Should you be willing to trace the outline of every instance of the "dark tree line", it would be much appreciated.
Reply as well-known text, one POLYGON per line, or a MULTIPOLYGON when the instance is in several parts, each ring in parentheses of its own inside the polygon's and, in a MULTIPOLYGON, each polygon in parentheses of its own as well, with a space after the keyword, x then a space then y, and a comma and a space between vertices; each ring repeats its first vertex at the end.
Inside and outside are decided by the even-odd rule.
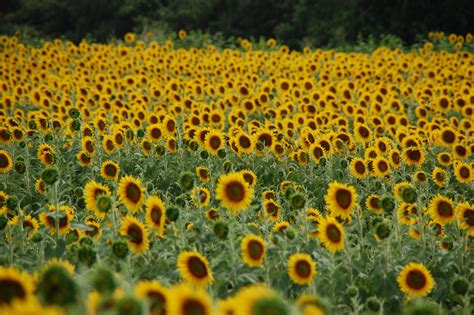
POLYGON ((18 30, 29 31, 41 36, 55 37, 63 36, 76 42, 87 35, 98 41, 104 41, 132 30, 159 29, 165 32, 173 32, 179 29, 196 30, 213 33, 219 32, 226 36, 255 37, 275 37, 296 48, 303 43, 319 46, 334 46, 353 43, 360 37, 377 36, 384 34, 393 34, 409 45, 414 42, 418 34, 425 34, 430 31, 463 34, 474 31, 474 0, 261 0, 55 0, 1 0, 0 5, 0 33, 11 34, 18 30))

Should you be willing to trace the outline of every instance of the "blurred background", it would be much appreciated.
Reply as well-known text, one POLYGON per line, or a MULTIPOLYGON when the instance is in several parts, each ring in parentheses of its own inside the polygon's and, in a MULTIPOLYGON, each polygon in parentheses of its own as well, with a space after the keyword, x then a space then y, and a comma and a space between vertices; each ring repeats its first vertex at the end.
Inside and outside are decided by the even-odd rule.
POLYGON ((35 37, 50 38, 66 38, 77 43, 83 38, 93 41, 102 42, 108 41, 115 37, 122 37, 126 32, 133 31, 139 34, 151 32, 167 35, 176 33, 179 29, 199 31, 228 38, 239 37, 256 39, 273 37, 295 49, 306 46, 315 47, 339 47, 353 44, 360 40, 389 41, 408 46, 431 31, 461 34, 474 31, 474 0, 313 0, 113 0, 0 0, 0 33, 12 35, 17 32, 35 37))

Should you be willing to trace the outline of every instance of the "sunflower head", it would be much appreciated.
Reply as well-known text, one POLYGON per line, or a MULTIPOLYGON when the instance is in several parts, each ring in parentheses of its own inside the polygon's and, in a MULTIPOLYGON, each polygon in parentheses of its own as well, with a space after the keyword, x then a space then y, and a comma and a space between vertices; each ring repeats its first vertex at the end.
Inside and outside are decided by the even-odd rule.
POLYGON ((57 305, 63 307, 74 304, 78 301, 78 287, 69 271, 63 266, 56 264, 52 264, 52 265, 44 269, 40 275, 37 286, 37 294, 42 303, 46 305, 57 305))
POLYGON ((431 292, 434 286, 434 281, 428 269, 423 265, 419 263, 412 262, 408 264, 402 269, 397 278, 397 281, 402 292, 408 295, 420 297, 425 296, 431 292))
POLYGON ((249 234, 242 239, 241 244, 241 248, 242 252, 243 260, 248 266, 253 267, 257 267, 261 266, 264 260, 266 252, 266 246, 265 242, 261 237, 251 234, 249 234))
POLYGON ((241 211, 245 209, 250 205, 253 195, 254 190, 247 182, 240 173, 228 173, 230 174, 220 175, 216 189, 216 199, 220 200, 222 205, 227 208, 233 213, 236 214, 241 211))
POLYGON ((301 285, 310 284, 316 274, 316 264, 309 255, 305 254, 294 254, 289 258, 288 263, 288 273, 292 281, 296 283, 301 285))
POLYGON ((144 194, 144 189, 142 185, 141 180, 127 175, 127 176, 121 178, 118 187, 118 191, 119 197, 122 202, 127 208, 130 212, 134 213, 138 211, 143 203, 144 199, 145 199, 144 194))
POLYGON ((334 216, 339 216, 345 219, 349 219, 356 204, 357 199, 357 195, 354 187, 344 184, 335 181, 330 184, 327 192, 325 196, 325 200, 328 207, 329 212, 334 216))
POLYGON ((33 283, 33 279, 30 275, 15 268, 9 267, 11 268, 0 267, 0 308, 1 308, 7 305, 11 305, 14 301, 25 301, 32 297, 34 288, 33 283))
POLYGON ((318 236, 320 240, 327 249, 334 253, 343 249, 344 247, 344 229, 340 223, 333 217, 327 217, 320 220, 318 227, 318 236))
POLYGON ((128 238, 128 244, 130 248, 135 254, 139 254, 144 252, 148 250, 149 244, 148 233, 143 224, 135 218, 131 216, 126 216, 123 223, 120 229, 120 234, 128 238))
POLYGON ((180 273, 183 278, 190 283, 199 286, 204 286, 212 283, 214 279, 211 271, 209 267, 209 264, 206 258, 197 252, 182 252, 178 257, 177 265, 180 273))

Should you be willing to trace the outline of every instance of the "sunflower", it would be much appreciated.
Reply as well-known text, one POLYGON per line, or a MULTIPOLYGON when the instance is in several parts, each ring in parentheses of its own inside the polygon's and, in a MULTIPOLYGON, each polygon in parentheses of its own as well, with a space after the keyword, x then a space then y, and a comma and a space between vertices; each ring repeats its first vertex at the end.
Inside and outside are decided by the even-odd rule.
POLYGON ((425 154, 424 150, 418 147, 409 147, 403 151, 403 157, 406 163, 407 164, 411 166, 413 165, 420 166, 423 164, 425 158, 425 154))
POLYGON ((166 210, 163 201, 159 197, 155 196, 151 196, 147 198, 146 205, 146 217, 147 226, 158 231, 161 235, 164 231, 164 226, 166 218, 166 210))
POLYGON ((195 187, 191 192, 191 198, 194 205, 199 208, 203 208, 207 206, 209 204, 211 197, 210 191, 205 187, 201 186, 197 187, 195 187))
POLYGON ((333 217, 322 218, 319 222, 318 229, 318 236, 320 240, 327 249, 334 253, 343 249, 344 247, 344 229, 342 225, 333 217))
POLYGON ((440 131, 439 134, 439 143, 443 146, 447 147, 451 147, 454 143, 456 143, 458 136, 455 130, 449 127, 446 127, 440 131))
POLYGON ((393 193, 396 199, 400 201, 402 200, 402 191, 407 188, 414 188, 413 185, 406 181, 403 181, 398 183, 393 186, 393 193))
POLYGON ((102 234, 102 230, 100 227, 99 221, 98 223, 95 218, 96 217, 89 217, 88 219, 87 217, 84 224, 88 227, 88 229, 84 231, 85 235, 93 239, 98 240, 101 238, 102 234))
POLYGON ((326 194, 324 198, 327 205, 330 213, 334 216, 339 216, 345 219, 350 219, 352 212, 356 205, 357 195, 354 187, 335 181, 330 183, 326 194))
POLYGON ((397 281, 401 291, 407 295, 412 296, 421 297, 425 296, 431 292, 434 286, 434 280, 430 272, 423 264, 411 262, 404 267, 399 274, 397 278, 397 281))
POLYGON ((236 214, 245 209, 249 206, 252 200, 254 189, 248 185, 248 184, 240 173, 228 173, 230 174, 221 175, 218 180, 218 183, 216 189, 216 199, 221 201, 222 206, 229 209, 232 213, 236 214))
MULTIPOLYGON (((39 223, 36 218, 34 218, 30 215, 26 215, 23 219, 23 224, 22 224, 24 232, 26 233, 28 239, 31 239, 38 229, 39 227, 39 223)), ((20 221, 18 216, 16 216, 11 219, 9 225, 14 226, 20 224, 20 221)))
POLYGON ((146 130, 146 131, 148 138, 149 139, 154 142, 158 142, 162 139, 163 135, 163 127, 160 123, 156 123, 156 124, 149 125, 146 130))
POLYGON ((443 225, 447 224, 455 220, 456 211, 452 200, 439 194, 437 196, 430 200, 429 205, 429 213, 432 220, 436 223, 443 225))
POLYGON ((428 180, 427 174, 423 171, 416 171, 413 176, 415 181, 419 182, 420 183, 426 184, 428 180))
MULTIPOLYGON (((66 205, 61 205, 58 209, 58 213, 59 233, 61 234, 68 231, 70 227, 71 221, 73 220, 75 213, 74 209, 66 205)), ((52 235, 55 234, 56 220, 55 221, 56 213, 56 209, 55 205, 50 205, 48 210, 42 212, 39 216, 41 223, 45 226, 49 228, 52 235)))
POLYGON ((206 134, 204 143, 206 148, 212 155, 216 155, 219 150, 225 146, 225 144, 224 135, 220 131, 213 129, 206 134))
POLYGON ((372 161, 372 168, 375 175, 379 177, 383 177, 389 173, 390 171, 390 166, 389 162, 383 157, 379 156, 372 161))
POLYGON ((168 292, 169 290, 161 285, 161 283, 155 280, 156 281, 141 281, 136 284, 134 291, 139 298, 148 300, 149 314, 154 315, 162 315, 167 314, 169 301, 168 292))
POLYGON ((114 140, 112 136, 110 135, 106 135, 103 137, 102 144, 103 148, 106 153, 110 155, 111 154, 117 149, 114 143, 114 140))
POLYGON ((472 168, 469 164, 463 162, 459 162, 454 164, 454 174, 456 179, 459 183, 468 184, 472 183, 474 179, 474 174, 472 168))
POLYGON ((101 217, 103 217, 103 215, 99 210, 96 205, 98 197, 103 194, 109 196, 111 195, 110 190, 108 187, 96 182, 92 180, 87 183, 84 188, 84 198, 86 206, 86 208, 97 213, 101 217))
POLYGON ((411 225, 415 224, 417 222, 417 218, 416 217, 418 209, 417 209, 416 205, 403 202, 398 203, 397 212, 397 219, 400 224, 404 224, 411 225))
POLYGON ((264 240, 260 237, 252 234, 248 234, 242 239, 241 244, 242 255, 244 263, 251 267, 257 267, 261 266, 265 257, 266 251, 266 245, 264 240))
POLYGON ((276 201, 272 199, 267 199, 269 200, 264 200, 263 205, 263 210, 264 214, 259 213, 262 219, 264 218, 269 220, 270 221, 276 221, 280 218, 281 208, 281 207, 276 201))
POLYGON ((143 224, 136 219, 132 216, 125 217, 121 227, 120 228, 120 234, 128 238, 128 244, 132 252, 139 254, 144 252, 148 250, 149 244, 148 233, 143 224))
POLYGON ((262 193, 262 199, 265 200, 275 200, 277 199, 276 196, 275 192, 272 190, 267 190, 262 193))
POLYGON ((255 144, 253 139, 243 131, 239 131, 235 136, 234 138, 235 144, 238 150, 238 152, 250 153, 253 151, 255 144))
POLYGON ((212 283, 214 280, 213 275, 208 263, 207 259, 198 252, 194 251, 195 252, 184 252, 180 253, 177 259, 177 267, 180 274, 183 279, 191 284, 198 286, 205 286, 212 283))
POLYGON ((250 314, 254 315, 273 314, 289 314, 289 312, 282 300, 274 290, 262 284, 255 284, 242 288, 238 293, 236 297, 238 304, 235 314, 238 315, 246 315, 250 314))
POLYGON ((374 211, 378 214, 381 214, 383 209, 381 205, 381 199, 379 195, 373 194, 367 198, 366 203, 365 203, 368 209, 374 211))
POLYGON ((77 153, 76 157, 79 162, 80 166, 84 167, 88 167, 92 165, 92 158, 88 153, 84 151, 81 151, 77 153))
POLYGON ((12 305, 13 301, 27 301, 33 297, 34 283, 33 278, 28 274, 19 270, 19 269, 12 267, 8 267, 8 268, 0 266, 0 309, 6 306, 12 305))
POLYGON ((4 150, 0 150, 0 173, 6 173, 10 171, 12 169, 13 165, 12 159, 10 155, 5 151, 4 150))
POLYGON ((170 297, 168 307, 169 311, 168 312, 169 314, 184 315, 212 315, 212 302, 210 297, 205 291, 201 290, 196 290, 190 286, 186 284, 180 284, 174 286, 169 289, 169 295, 170 297))
POLYGON ((90 155, 92 155, 94 154, 96 149, 95 148, 94 141, 92 137, 83 137, 81 143, 82 141, 82 150, 86 152, 90 155))
POLYGON ((133 213, 137 212, 140 208, 144 200, 144 188, 142 187, 141 180, 132 177, 128 175, 121 178, 118 187, 118 192, 120 200, 124 203, 128 210, 133 213))
POLYGON ((350 167, 351 174, 357 179, 361 179, 367 176, 368 173, 365 161, 361 158, 353 158, 350 163, 349 167, 350 167))
POLYGON ((303 285, 310 284, 316 274, 316 265, 312 258, 306 254, 298 253, 291 256, 288 261, 288 273, 292 281, 298 284, 303 285))
POLYGON ((307 295, 301 295, 297 300, 296 302, 298 305, 303 311, 303 315, 323 315, 327 314, 326 307, 322 302, 317 296, 307 295))
POLYGON ((238 303, 239 301, 234 297, 228 297, 224 299, 219 301, 217 307, 218 311, 217 314, 222 315, 234 315, 237 311, 238 307, 238 303))
POLYGON ((437 155, 437 159, 438 163, 439 163, 444 166, 450 166, 452 163, 452 158, 450 153, 448 152, 441 152, 437 155))
POLYGON ((49 166, 53 164, 54 164, 55 158, 55 154, 53 148, 48 144, 42 144, 38 147, 37 154, 38 158, 44 166, 49 166))
POLYGON ((108 180, 112 180, 114 181, 118 179, 118 174, 119 176, 120 169, 119 165, 115 162, 111 160, 107 160, 102 163, 101 168, 101 175, 104 179, 108 180))
POLYGON ((310 146, 309 151, 309 155, 310 157, 316 164, 320 162, 321 158, 326 156, 327 155, 325 150, 322 146, 317 143, 314 143, 310 146))
POLYGON ((196 174, 201 181, 206 183, 209 182, 210 178, 210 174, 208 169, 207 168, 202 166, 198 166, 197 168, 196 166, 196 174))
POLYGON ((465 201, 466 202, 459 203, 457 206, 457 221, 460 228, 463 229, 467 230, 468 234, 470 237, 474 237, 474 206, 471 204, 465 201))
POLYGON ((389 159, 391 165, 394 169, 398 169, 401 166, 402 160, 401 156, 399 151, 395 149, 391 149, 388 153, 389 159))
POLYGON ((257 177, 255 173, 251 170, 246 169, 239 172, 247 183, 248 183, 249 187, 254 188, 256 185, 257 181, 257 177))
POLYGON ((446 172, 446 171, 438 167, 435 167, 432 172, 432 178, 436 185, 440 187, 444 186, 447 183, 448 179, 446 172))
POLYGON ((372 133, 369 127, 365 124, 361 123, 357 123, 354 127, 354 134, 356 138, 356 140, 363 143, 367 143, 370 141, 372 133))

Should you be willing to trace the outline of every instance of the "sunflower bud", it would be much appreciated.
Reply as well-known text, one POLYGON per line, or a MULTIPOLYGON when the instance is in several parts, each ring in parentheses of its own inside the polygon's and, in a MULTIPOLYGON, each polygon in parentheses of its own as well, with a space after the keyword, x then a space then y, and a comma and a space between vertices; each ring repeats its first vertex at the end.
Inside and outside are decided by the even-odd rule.
POLYGON ((392 197, 387 196, 382 199, 381 202, 382 207, 385 212, 389 213, 393 211, 395 207, 395 203, 392 197))
POLYGON ((285 235, 288 239, 293 240, 295 238, 296 234, 294 230, 294 229, 289 228, 285 230, 285 235))
POLYGON ((52 134, 46 134, 44 137, 44 142, 47 143, 51 143, 53 141, 53 137, 52 134))
POLYGON ((179 181, 182 188, 187 191, 192 189, 194 185, 194 181, 193 174, 189 172, 186 172, 182 174, 180 179, 179 181))
POLYGON ((136 298, 132 296, 126 296, 121 298, 118 302, 116 310, 116 314, 119 315, 140 315, 144 313, 144 308, 142 302, 136 298))
POLYGON ((221 239, 226 239, 228 234, 229 229, 227 223, 226 223, 223 221, 219 221, 215 223, 213 227, 213 231, 216 236, 221 239))
POLYGON ((263 315, 264 314, 285 315, 289 313, 286 306, 281 299, 280 299, 276 297, 266 297, 256 301, 255 305, 253 309, 253 314, 263 315))
POLYGON ((383 222, 378 223, 375 228, 375 233, 379 240, 382 240, 386 238, 390 235, 390 229, 389 224, 385 221, 381 221, 383 222))
POLYGON ((24 162, 22 161, 17 161, 14 166, 16 172, 20 174, 22 174, 26 171, 26 167, 24 162))
POLYGON ((290 203, 292 208, 297 210, 302 209, 305 205, 305 198, 303 194, 296 192, 290 196, 290 203))
POLYGON ((42 303, 46 305, 57 305, 62 307, 74 304, 76 303, 78 296, 78 288, 68 270, 61 266, 56 265, 52 265, 41 273, 37 286, 37 294, 42 303))
POLYGON ((357 296, 358 292, 358 291, 357 287, 356 287, 352 285, 347 288, 346 292, 349 297, 353 297, 357 296))
POLYGON ((224 158, 226 157, 226 153, 224 149, 219 149, 217 153, 218 156, 223 159, 224 158))
POLYGON ((403 314, 410 315, 415 315, 419 314, 428 315, 441 315, 440 310, 439 312, 439 307, 436 303, 427 301, 425 300, 415 300, 414 303, 408 305, 404 310, 403 314))
POLYGON ((230 161, 226 160, 223 165, 225 173, 229 173, 232 169, 232 163, 230 161))
POLYGON ((48 185, 53 185, 59 178, 59 172, 57 168, 55 167, 46 167, 42 172, 40 178, 48 185))
POLYGON ((72 119, 76 119, 79 118, 80 114, 79 110, 76 108, 71 108, 68 113, 68 114, 72 119))
POLYGON ((196 151, 197 150, 199 146, 197 142, 193 140, 189 142, 188 146, 192 151, 196 151))
POLYGON ((98 292, 101 293, 112 293, 115 289, 117 286, 115 278, 112 272, 107 269, 103 268, 99 268, 96 272, 92 280, 92 284, 94 289, 98 292))
POLYGON ((139 128, 141 129, 138 129, 137 133, 137 137, 139 138, 143 138, 145 135, 145 130, 143 128, 139 128))
POLYGON ((469 290, 469 282, 465 279, 462 277, 457 277, 452 283, 452 291, 459 295, 465 295, 469 290))
POLYGON ((374 312, 378 312, 380 309, 380 303, 377 297, 373 296, 371 297, 369 297, 366 301, 366 307, 370 310, 374 312))
POLYGON ((417 194, 415 188, 411 187, 405 187, 401 192, 401 197, 404 202, 411 204, 415 202, 416 202, 417 194))
POLYGON ((205 159, 209 158, 209 152, 204 150, 200 152, 200 157, 203 159, 205 159))
POLYGON ((18 200, 16 196, 14 195, 10 195, 6 202, 6 204, 7 208, 12 210, 16 209, 16 208, 18 204, 18 200))
POLYGON ((112 207, 112 200, 110 196, 103 194, 97 198, 96 205, 97 209, 102 213, 108 213, 112 207))
POLYGON ((172 207, 167 208, 166 211, 166 218, 170 220, 171 222, 175 222, 179 217, 179 209, 176 207, 170 206, 172 207))
POLYGON ((160 145, 157 145, 155 149, 155 152, 157 156, 161 156, 164 155, 165 151, 165 150, 164 146, 160 145))
MULTIPOLYGON (((3 231, 5 228, 8 222, 8 219, 3 215, 1 215, 0 218, 0 231, 3 231)), ((39 235, 39 233, 38 233, 34 235, 39 235)))
POLYGON ((87 246, 81 245, 79 249, 77 254, 78 256, 78 260, 82 263, 89 267, 93 265, 96 261, 96 252, 91 246, 87 246))
POLYGON ((81 127, 81 122, 77 119, 73 120, 73 121, 71 125, 71 129, 74 131, 79 131, 81 127))
POLYGON ((127 257, 129 253, 129 249, 127 243, 123 241, 119 240, 118 241, 114 241, 112 245, 112 251, 114 256, 120 259, 123 259, 127 257))

